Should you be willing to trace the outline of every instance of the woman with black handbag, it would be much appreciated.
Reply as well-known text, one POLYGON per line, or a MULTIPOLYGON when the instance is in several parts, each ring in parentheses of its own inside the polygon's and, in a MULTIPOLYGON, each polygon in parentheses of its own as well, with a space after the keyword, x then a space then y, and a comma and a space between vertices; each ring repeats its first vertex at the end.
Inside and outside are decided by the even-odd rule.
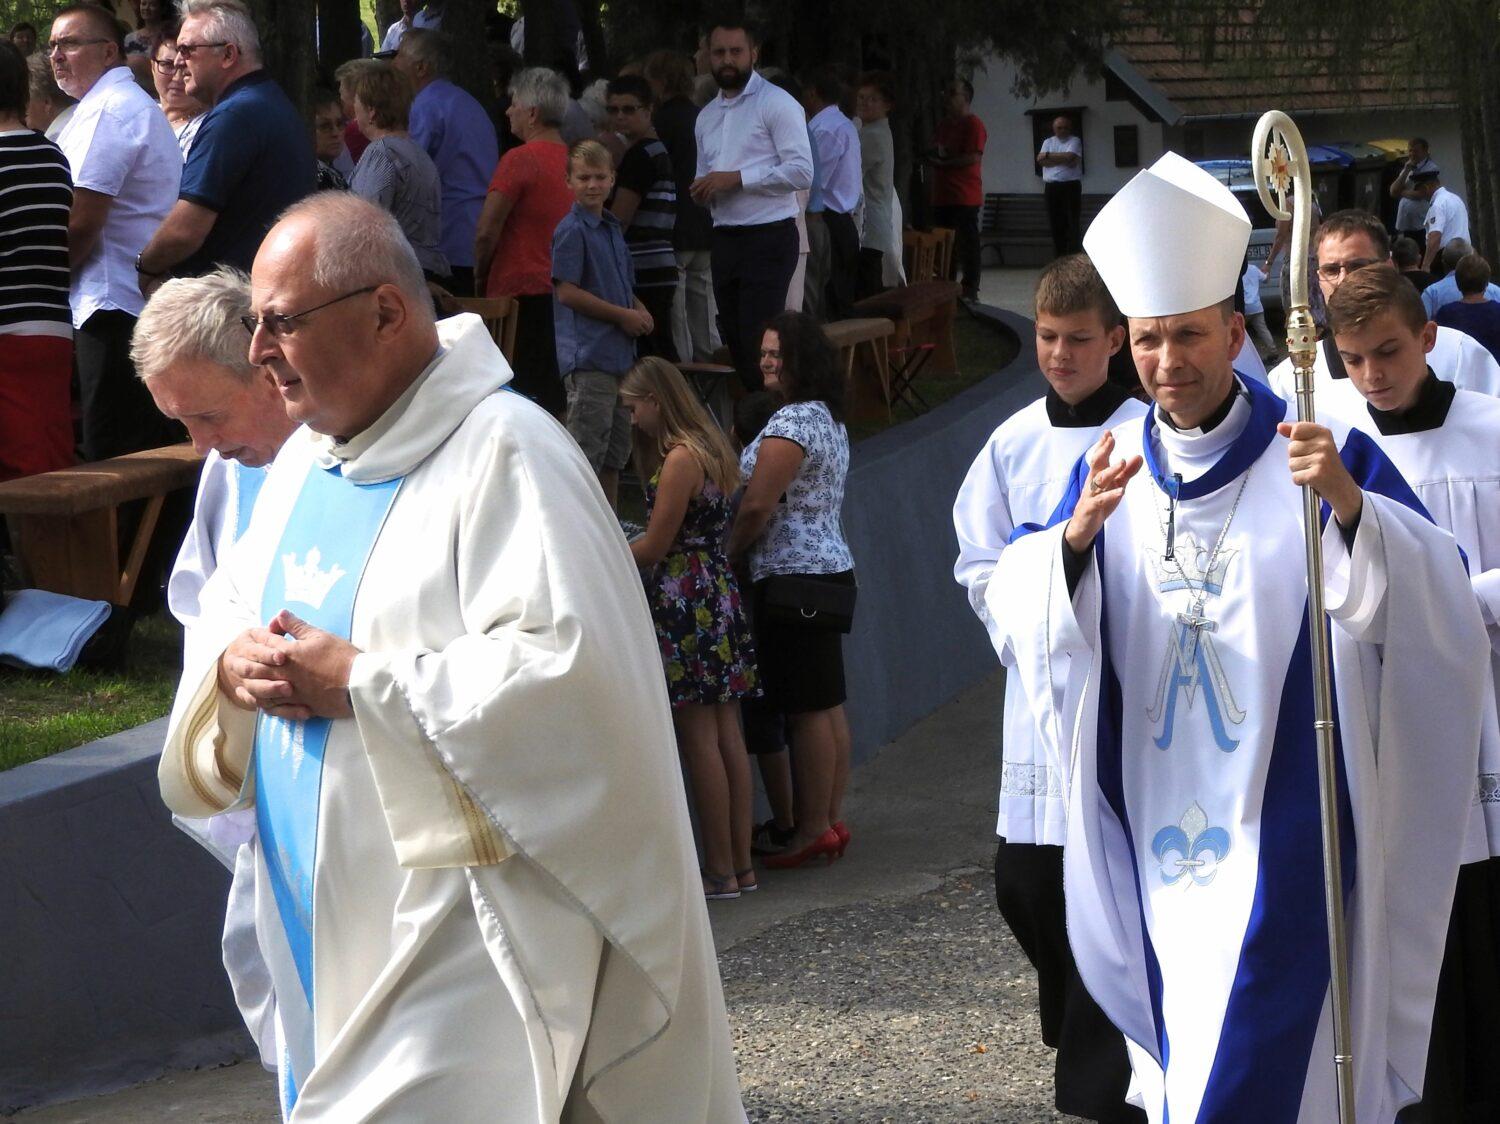
POLYGON ((842 421, 844 390, 834 350, 817 322, 800 312, 783 312, 771 320, 762 338, 760 368, 766 385, 783 403, 740 459, 747 483, 729 539, 730 557, 748 552, 752 586, 753 627, 767 704, 786 716, 791 742, 797 825, 786 851, 765 859, 767 868, 792 868, 821 857, 829 862, 842 855, 851 837, 842 820, 841 803, 850 768, 850 735, 845 710, 842 637, 852 626, 856 589, 852 556, 840 528, 840 516, 849 464, 849 439, 842 421))

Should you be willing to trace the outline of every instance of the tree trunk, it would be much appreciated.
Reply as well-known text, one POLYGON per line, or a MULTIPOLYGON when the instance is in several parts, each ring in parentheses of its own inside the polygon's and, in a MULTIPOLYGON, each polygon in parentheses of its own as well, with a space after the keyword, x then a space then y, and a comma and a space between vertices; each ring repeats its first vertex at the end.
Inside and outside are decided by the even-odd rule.
POLYGON ((295 0, 251 0, 251 9, 260 33, 265 67, 296 106, 310 120, 309 105, 312 89, 316 82, 317 61, 315 47, 314 6, 295 0))
POLYGON ((571 78, 576 68, 564 65, 565 60, 572 58, 572 51, 564 49, 562 42, 562 22, 557 12, 555 0, 521 0, 521 9, 525 20, 524 31, 524 60, 527 66, 545 66, 564 70, 571 78))
POLYGON ((361 56, 360 27, 360 8, 358 0, 318 0, 317 9, 319 19, 318 60, 322 81, 328 84, 335 69, 344 62, 361 56))
POLYGON ((379 51, 385 35, 390 26, 400 18, 401 14, 399 0, 375 0, 374 6, 376 25, 375 48, 379 51))
POLYGON ((601 16, 601 0, 576 0, 576 8, 580 19, 582 36, 588 59, 588 68, 591 75, 597 77, 610 77, 615 73, 615 63, 603 32, 601 16))
POLYGON ((492 67, 486 36, 483 5, 477 0, 448 0, 443 13, 442 29, 451 57, 451 80, 474 96, 488 109, 494 102, 492 67))

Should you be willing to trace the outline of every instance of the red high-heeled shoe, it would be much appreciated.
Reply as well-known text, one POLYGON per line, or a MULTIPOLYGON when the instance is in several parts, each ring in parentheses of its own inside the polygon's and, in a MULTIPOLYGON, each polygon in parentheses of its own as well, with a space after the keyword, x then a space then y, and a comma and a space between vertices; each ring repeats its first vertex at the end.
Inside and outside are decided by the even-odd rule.
POLYGON ((838 857, 842 858, 847 847, 851 839, 851 833, 843 821, 838 821, 832 825, 831 830, 835 832, 839 838, 838 857))
POLYGON ((763 866, 773 869, 790 869, 802 866, 821 856, 825 856, 828 864, 837 859, 841 844, 840 836, 830 828, 802 849, 765 857, 763 866))

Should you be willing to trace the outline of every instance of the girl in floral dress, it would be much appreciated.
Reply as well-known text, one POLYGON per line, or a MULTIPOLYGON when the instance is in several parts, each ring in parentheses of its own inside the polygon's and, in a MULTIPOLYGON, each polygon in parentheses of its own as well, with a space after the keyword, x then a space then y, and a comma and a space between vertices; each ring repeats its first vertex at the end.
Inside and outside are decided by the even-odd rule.
POLYGON ((660 646, 680 751, 684 757, 697 811, 704 856, 703 887, 709 900, 733 899, 758 887, 750 855, 752 793, 749 766, 739 718, 739 699, 759 695, 752 643, 738 585, 724 552, 724 540, 732 515, 731 498, 739 483, 738 462, 727 439, 673 364, 655 357, 642 359, 622 380, 620 394, 635 426, 635 467, 646 486, 648 517, 646 532, 631 545, 632 554, 642 570, 660 646))

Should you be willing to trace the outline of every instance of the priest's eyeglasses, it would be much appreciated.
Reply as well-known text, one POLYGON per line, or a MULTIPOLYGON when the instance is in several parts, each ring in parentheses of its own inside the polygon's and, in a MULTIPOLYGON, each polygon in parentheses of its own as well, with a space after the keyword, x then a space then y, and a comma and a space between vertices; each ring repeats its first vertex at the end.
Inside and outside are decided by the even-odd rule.
POLYGON ((296 322, 316 312, 354 297, 374 292, 380 286, 372 285, 339 296, 314 307, 291 314, 264 314, 260 316, 249 315, 240 317, 240 321, 249 333, 253 336, 258 327, 263 327, 273 338, 283 338, 296 330, 296 322))

